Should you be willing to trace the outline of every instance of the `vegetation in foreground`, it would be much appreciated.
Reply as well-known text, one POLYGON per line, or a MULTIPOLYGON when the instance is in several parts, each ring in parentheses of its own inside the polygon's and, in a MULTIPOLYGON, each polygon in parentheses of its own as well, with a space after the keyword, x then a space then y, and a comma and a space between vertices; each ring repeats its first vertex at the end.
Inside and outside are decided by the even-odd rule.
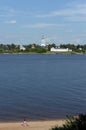
POLYGON ((80 116, 74 117, 68 117, 68 118, 66 122, 63 126, 59 127, 58 126, 54 128, 50 129, 53 130, 86 130, 86 113, 85 115, 83 114, 78 115, 80 116))

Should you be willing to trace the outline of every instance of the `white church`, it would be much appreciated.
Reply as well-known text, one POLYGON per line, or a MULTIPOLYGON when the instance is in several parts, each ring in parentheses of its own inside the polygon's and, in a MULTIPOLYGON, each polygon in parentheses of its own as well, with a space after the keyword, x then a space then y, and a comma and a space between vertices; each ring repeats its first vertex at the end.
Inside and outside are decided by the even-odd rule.
POLYGON ((40 47, 41 46, 42 47, 46 47, 46 41, 44 37, 45 36, 42 36, 41 43, 40 47))
POLYGON ((24 51, 25 50, 27 49, 22 45, 20 45, 20 50, 24 51))

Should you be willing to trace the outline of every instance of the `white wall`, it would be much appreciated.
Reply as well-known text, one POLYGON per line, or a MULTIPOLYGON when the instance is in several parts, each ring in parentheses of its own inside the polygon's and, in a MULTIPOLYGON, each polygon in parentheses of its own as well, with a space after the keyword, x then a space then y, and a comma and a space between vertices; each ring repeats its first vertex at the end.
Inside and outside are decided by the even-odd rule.
POLYGON ((50 51, 53 52, 65 52, 72 51, 72 50, 67 49, 69 48, 63 49, 65 48, 61 49, 63 48, 54 48, 52 47, 50 51))

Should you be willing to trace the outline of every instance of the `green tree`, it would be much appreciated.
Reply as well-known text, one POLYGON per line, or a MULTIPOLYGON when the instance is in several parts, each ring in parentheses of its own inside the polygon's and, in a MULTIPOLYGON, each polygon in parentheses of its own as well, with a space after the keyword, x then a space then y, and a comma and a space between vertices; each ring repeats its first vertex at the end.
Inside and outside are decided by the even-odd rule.
POLYGON ((55 49, 56 45, 54 43, 53 44, 49 44, 47 47, 49 52, 52 47, 54 47, 55 49))

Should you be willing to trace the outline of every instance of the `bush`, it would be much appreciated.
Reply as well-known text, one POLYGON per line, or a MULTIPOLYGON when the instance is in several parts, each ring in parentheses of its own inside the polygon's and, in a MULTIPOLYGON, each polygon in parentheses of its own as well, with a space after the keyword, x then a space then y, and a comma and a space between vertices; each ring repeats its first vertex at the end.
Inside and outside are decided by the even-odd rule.
POLYGON ((79 116, 75 117, 68 117, 67 121, 66 122, 63 126, 59 127, 58 126, 54 128, 50 129, 53 130, 86 130, 86 113, 85 115, 81 114, 79 116))

